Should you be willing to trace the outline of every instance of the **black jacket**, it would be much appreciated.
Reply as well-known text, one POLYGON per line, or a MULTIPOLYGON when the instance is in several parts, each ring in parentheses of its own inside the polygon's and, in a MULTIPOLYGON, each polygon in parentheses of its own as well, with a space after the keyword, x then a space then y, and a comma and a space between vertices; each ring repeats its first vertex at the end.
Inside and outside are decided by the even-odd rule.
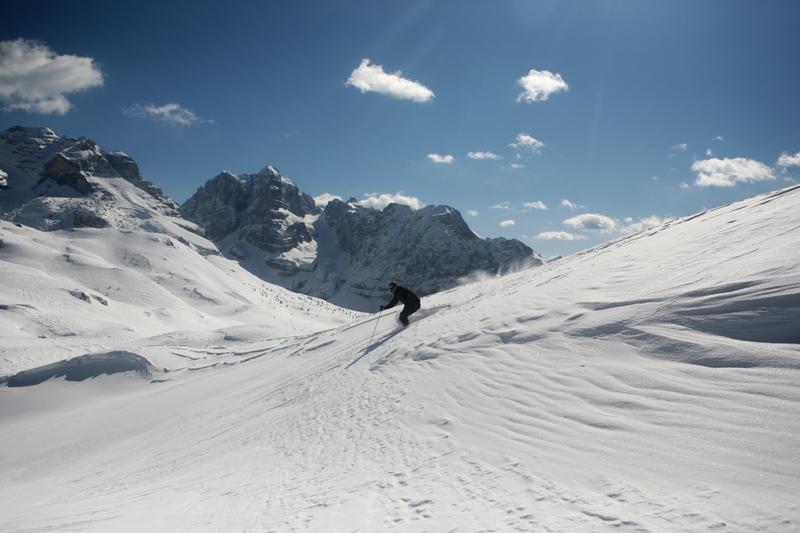
POLYGON ((386 305, 382 307, 385 309, 389 309, 396 305, 399 301, 406 305, 414 307, 418 307, 420 303, 419 299, 411 290, 397 285, 394 291, 394 298, 386 305))

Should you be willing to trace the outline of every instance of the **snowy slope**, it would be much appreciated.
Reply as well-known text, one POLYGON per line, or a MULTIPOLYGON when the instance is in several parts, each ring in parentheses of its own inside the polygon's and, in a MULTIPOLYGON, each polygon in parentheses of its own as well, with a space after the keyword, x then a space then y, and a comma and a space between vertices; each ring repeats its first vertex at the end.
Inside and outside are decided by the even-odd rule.
MULTIPOLYGON (((192 242, 161 233, 89 228, 46 232, 0 220, 0 270, 4 274, 0 288, 0 376, 70 357, 130 344, 135 339, 185 330, 202 333, 210 339, 214 330, 252 325, 268 337, 317 331, 357 318, 360 314, 262 282, 233 261, 211 253, 200 253, 192 242)), ((202 243, 203 239, 187 232, 189 237, 202 243)))
POLYGON ((681 219, 535 269, 460 287, 425 299, 418 320, 401 332, 392 319, 371 317, 335 329, 280 339, 245 330, 228 340, 170 336, 127 348, 155 363, 151 372, 118 374, 75 383, 58 379, 30 387, 0 389, 0 529, 7 531, 723 531, 796 531, 800 522, 800 416, 800 269, 800 186, 681 219), (177 352, 192 358, 186 366, 159 371, 177 352))

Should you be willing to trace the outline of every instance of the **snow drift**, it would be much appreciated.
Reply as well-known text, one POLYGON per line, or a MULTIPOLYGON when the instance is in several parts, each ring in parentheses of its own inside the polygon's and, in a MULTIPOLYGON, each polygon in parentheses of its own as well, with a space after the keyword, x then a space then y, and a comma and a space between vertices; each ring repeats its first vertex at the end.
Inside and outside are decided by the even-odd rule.
POLYGON ((8 378, 0 378, 0 384, 4 383, 11 387, 22 387, 36 385, 53 378, 63 377, 66 381, 81 381, 99 376, 130 372, 145 376, 150 376, 152 366, 148 360, 134 353, 125 351, 113 351, 104 353, 89 354, 71 359, 20 372, 8 378))

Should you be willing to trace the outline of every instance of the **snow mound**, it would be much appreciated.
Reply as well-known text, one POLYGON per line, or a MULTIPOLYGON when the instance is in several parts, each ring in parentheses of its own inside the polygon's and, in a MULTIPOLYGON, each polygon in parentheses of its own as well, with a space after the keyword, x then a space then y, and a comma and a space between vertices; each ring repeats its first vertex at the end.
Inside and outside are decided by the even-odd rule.
POLYGON ((20 372, 7 378, 0 378, 0 384, 4 383, 11 387, 25 387, 39 384, 53 378, 62 377, 68 381, 82 381, 104 375, 110 375, 119 373, 132 372, 142 376, 150 376, 152 365, 144 358, 134 353, 125 351, 113 351, 104 353, 89 354, 20 372))

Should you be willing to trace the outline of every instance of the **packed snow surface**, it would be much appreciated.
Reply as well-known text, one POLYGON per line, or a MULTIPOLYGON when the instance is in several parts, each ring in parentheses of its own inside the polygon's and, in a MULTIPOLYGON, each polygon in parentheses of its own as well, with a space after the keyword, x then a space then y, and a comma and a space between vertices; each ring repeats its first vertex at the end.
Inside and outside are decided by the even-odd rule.
MULTIPOLYGON (((57 377, 31 387, 0 387, 0 531, 797 531, 800 518, 800 190, 797 186, 682 219, 537 268, 475 282, 425 299, 408 329, 399 330, 394 311, 337 325, 321 320, 315 333, 292 331, 296 320, 292 311, 265 317, 272 324, 228 329, 209 311, 226 290, 198 286, 198 304, 210 326, 121 341, 113 349, 147 358, 150 372, 120 372, 76 382, 57 377)), ((79 302, 92 310, 105 308, 58 291, 66 274, 58 271, 37 298, 79 302)), ((171 321, 198 321, 176 281, 171 321)), ((65 330, 100 317, 88 313, 41 325, 65 330)), ((80 240, 73 260, 93 266, 92 246, 80 240)), ((12 308, 0 311, 0 324, 7 331, 20 321, 6 317, 34 311, 12 308)), ((58 352, 70 343, 54 335, 46 343, 58 352)), ((79 338, 103 337, 102 329, 86 328, 79 338)), ((102 290, 75 282, 91 299, 102 290)), ((34 259, 15 273, 18 286, 34 259)))

